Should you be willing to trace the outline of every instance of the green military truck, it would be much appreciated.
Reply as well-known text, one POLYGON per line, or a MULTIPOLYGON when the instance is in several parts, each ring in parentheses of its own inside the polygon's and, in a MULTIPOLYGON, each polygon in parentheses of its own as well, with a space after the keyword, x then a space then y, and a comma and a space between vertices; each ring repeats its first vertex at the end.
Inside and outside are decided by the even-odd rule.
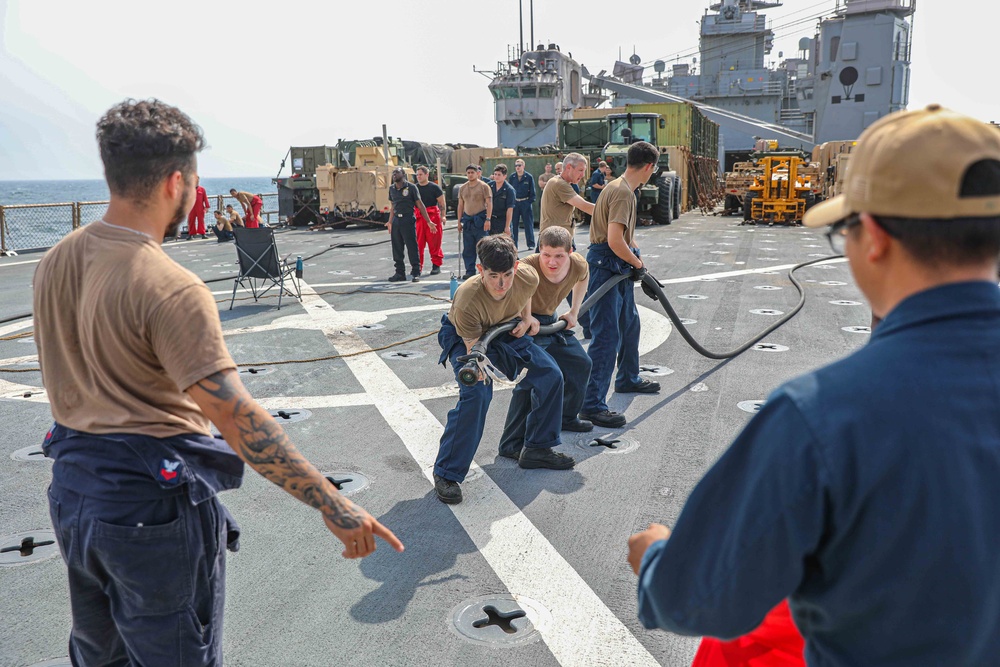
POLYGON ((659 131, 666 128, 666 122, 662 115, 651 113, 626 113, 606 115, 609 139, 600 156, 611 168, 614 176, 619 176, 625 171, 627 153, 632 143, 646 141, 659 149, 660 155, 657 165, 649 181, 638 190, 639 215, 651 217, 655 223, 663 225, 669 224, 681 214, 681 182, 678 174, 670 169, 670 163, 666 148, 659 140, 659 131))

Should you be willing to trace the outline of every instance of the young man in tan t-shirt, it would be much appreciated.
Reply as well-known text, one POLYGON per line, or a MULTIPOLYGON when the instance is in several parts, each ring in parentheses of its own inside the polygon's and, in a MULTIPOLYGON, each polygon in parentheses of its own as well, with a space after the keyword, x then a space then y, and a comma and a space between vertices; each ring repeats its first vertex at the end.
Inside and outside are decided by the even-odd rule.
MULTIPOLYGON (((612 373, 618 360, 618 370, 615 380, 615 392, 620 393, 654 393, 660 390, 659 384, 639 376, 639 349, 640 323, 634 297, 634 287, 631 281, 622 281, 610 289, 589 311, 592 340, 588 352, 593 364, 582 411, 579 416, 601 426, 618 427, 626 423, 624 415, 609 409, 606 399, 612 373)), ((623 175, 605 186, 597 203, 590 229, 590 245, 587 258, 591 271, 588 295, 593 293, 615 275, 631 274, 634 281, 640 280, 645 270, 634 240, 637 213, 635 189, 647 182, 655 169, 659 155, 657 149, 647 142, 638 142, 631 145, 627 154, 627 168, 623 175)))
POLYGON ((593 215, 594 204, 585 200, 572 186, 582 178, 586 171, 586 158, 577 153, 570 153, 564 159, 561 173, 548 181, 543 191, 540 207, 540 232, 551 226, 559 226, 568 230, 572 236, 575 230, 573 219, 574 208, 593 215))
POLYGON ((400 551, 403 545, 385 527, 345 497, 299 453, 280 427, 243 387, 223 339, 217 305, 206 284, 167 256, 161 246, 165 236, 173 236, 195 198, 196 154, 205 144, 199 128, 181 111, 156 100, 123 102, 110 110, 99 122, 97 136, 111 197, 104 218, 70 234, 49 251, 37 266, 34 282, 35 331, 43 380, 55 422, 42 447, 54 464, 48 498, 56 536, 67 565, 72 616, 69 650, 74 664, 222 665, 225 549, 235 549, 238 527, 216 494, 241 485, 244 462, 300 500, 320 511, 326 526, 344 545, 343 557, 358 558, 372 553, 378 535, 400 551), (200 343, 193 347, 177 332, 198 330, 200 343), (211 437, 210 424, 215 423, 226 441, 211 437))
MULTIPOLYGON (((528 256, 522 261, 539 273, 539 282, 531 301, 532 314, 544 327, 561 319, 566 321, 566 329, 551 335, 534 337, 534 342, 553 358, 563 375, 562 431, 586 432, 592 430, 592 423, 578 418, 583 402, 585 389, 590 376, 591 360, 573 333, 589 280, 589 268, 585 257, 571 250, 571 238, 568 231, 560 227, 550 227, 539 234, 539 253, 528 256), (572 299, 570 310, 557 318, 555 314, 558 305, 571 293, 572 299)), ((514 388, 499 449, 502 456, 517 458, 523 446, 528 415, 531 407, 531 394, 519 385, 514 388)))
POLYGON ((458 230, 462 235, 463 247, 462 254, 465 266, 465 273, 461 279, 466 280, 476 275, 476 249, 478 241, 489 234, 493 203, 492 190, 480 177, 480 171, 477 165, 469 164, 466 170, 468 181, 460 187, 457 208, 458 230))
MULTIPOLYGON (((517 457, 521 468, 569 469, 574 465, 574 459, 551 449, 560 444, 563 376, 552 357, 534 343, 531 337, 538 331, 538 321, 531 315, 531 300, 540 279, 533 269, 517 260, 517 250, 507 235, 493 235, 480 240, 477 249, 480 273, 459 286, 449 313, 443 317, 439 339, 442 349, 440 364, 449 359, 457 379, 463 364, 457 358, 468 353, 489 328, 521 316, 521 321, 509 335, 502 335, 491 343, 486 352, 489 360, 511 380, 525 367, 528 372, 517 386, 527 393, 533 406, 528 416, 523 449, 517 457)), ((459 504, 463 500, 460 484, 465 479, 483 434, 486 416, 492 397, 492 386, 487 378, 470 387, 459 382, 460 392, 457 406, 449 412, 434 468, 435 489, 439 499, 446 504, 459 504)))

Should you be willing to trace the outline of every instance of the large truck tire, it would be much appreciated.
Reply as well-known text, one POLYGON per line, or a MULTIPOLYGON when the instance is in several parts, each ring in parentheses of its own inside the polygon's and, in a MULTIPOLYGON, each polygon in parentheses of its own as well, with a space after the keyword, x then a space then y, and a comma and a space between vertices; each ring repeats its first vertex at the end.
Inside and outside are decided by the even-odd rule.
POLYGON ((681 216, 682 200, 681 202, 682 194, 681 180, 675 174, 673 186, 674 203, 673 208, 673 219, 677 219, 681 216))
POLYGON ((652 210, 652 217, 655 223, 661 225, 666 225, 671 224, 673 218, 672 214, 673 210, 673 177, 669 171, 657 176, 656 183, 658 191, 658 199, 657 203, 652 210))

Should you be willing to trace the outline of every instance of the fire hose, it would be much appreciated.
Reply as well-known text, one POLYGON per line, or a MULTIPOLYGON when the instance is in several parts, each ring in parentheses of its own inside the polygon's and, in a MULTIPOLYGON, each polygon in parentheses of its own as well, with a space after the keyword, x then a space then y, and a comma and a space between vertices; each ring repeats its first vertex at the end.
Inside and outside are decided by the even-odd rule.
MULTIPOLYGON (((684 339, 696 352, 708 358, 717 360, 734 358, 754 345, 787 322, 799 312, 805 303, 805 292, 793 273, 802 268, 841 257, 839 254, 799 263, 789 270, 787 276, 800 295, 798 302, 792 310, 759 334, 735 349, 727 352, 712 352, 698 343, 684 325, 663 291, 660 283, 650 272, 643 273, 640 281, 644 292, 662 306, 668 317, 684 339)), ((463 366, 458 373, 459 381, 466 386, 473 386, 483 377, 488 377, 491 366, 486 356, 488 345, 499 336, 517 327, 518 319, 491 327, 487 330, 466 355, 461 355, 457 359, 463 366)), ((620 274, 607 281, 584 301, 580 309, 580 314, 586 312, 613 287, 623 280, 634 280, 631 274, 620 274)), ((537 335, 550 335, 566 329, 566 320, 559 320, 553 324, 540 327, 537 335)))

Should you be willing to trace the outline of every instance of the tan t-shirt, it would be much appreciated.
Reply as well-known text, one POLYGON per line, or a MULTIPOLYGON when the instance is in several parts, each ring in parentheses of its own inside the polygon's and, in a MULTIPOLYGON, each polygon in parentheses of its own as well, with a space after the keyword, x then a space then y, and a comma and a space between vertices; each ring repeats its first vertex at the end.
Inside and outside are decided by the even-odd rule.
POLYGON ((540 267, 541 258, 539 254, 532 254, 521 261, 536 270, 539 278, 539 284, 532 298, 532 313, 553 316, 560 303, 572 292, 574 286, 580 281, 589 278, 589 266, 584 256, 573 251, 570 255, 570 267, 566 277, 559 283, 553 283, 548 280, 540 267))
POLYGON ((210 422, 184 390, 215 372, 236 367, 224 343, 217 305, 208 287, 195 275, 172 260, 153 239, 130 230, 95 222, 61 240, 39 263, 34 279, 34 325, 44 386, 49 394, 52 413, 58 424, 94 434, 127 433, 166 437, 187 433, 210 434, 210 422))
POLYGON ((475 183, 467 182, 460 187, 459 194, 459 198, 463 203, 463 212, 471 216, 478 214, 486 209, 488 201, 492 201, 492 190, 483 180, 477 180, 475 183))
POLYGON ((558 175, 549 180, 543 191, 540 208, 540 231, 552 226, 558 226, 566 228, 572 234, 574 230, 574 226, 572 218, 574 209, 573 205, 569 203, 577 194, 569 183, 565 181, 558 175))
POLYGON ((629 247, 634 247, 634 237, 637 215, 637 204, 634 192, 624 178, 620 177, 606 185, 597 201, 590 228, 590 243, 606 243, 609 223, 613 222, 625 225, 624 238, 629 247))
POLYGON ((492 326, 509 321, 518 316, 535 291, 539 281, 538 273, 531 267, 520 261, 515 274, 514 283, 502 300, 495 300, 482 283, 482 275, 478 274, 461 285, 457 291, 448 317, 460 336, 466 339, 479 338, 492 326))

